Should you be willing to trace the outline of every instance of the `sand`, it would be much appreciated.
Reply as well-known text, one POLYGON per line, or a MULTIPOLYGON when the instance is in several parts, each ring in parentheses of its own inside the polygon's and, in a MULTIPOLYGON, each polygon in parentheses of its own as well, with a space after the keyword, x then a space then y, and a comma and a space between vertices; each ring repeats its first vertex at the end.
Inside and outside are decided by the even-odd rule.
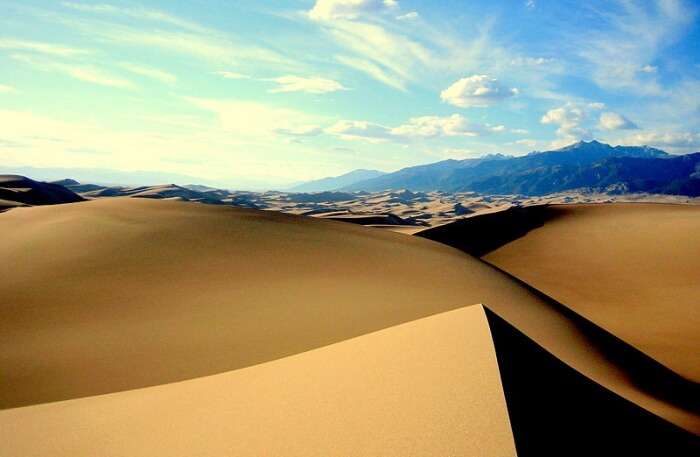
POLYGON ((287 358, 215 376, 161 386, 96 397, 0 411, 0 446, 8 455, 47 456, 102 455, 132 457, 212 455, 258 456, 263 455, 309 456, 350 455, 447 455, 512 456, 516 455, 490 332, 482 306, 472 306, 419 320, 287 358), (34 440, 38 434, 49 439, 34 440))
POLYGON ((655 359, 682 376, 696 383, 700 382, 700 365, 698 358, 700 339, 700 206, 639 204, 605 205, 556 205, 551 208, 552 218, 542 226, 484 256, 486 261, 508 272, 574 310, 655 359))
MULTIPOLYGON (((356 415, 339 424, 326 423, 332 405, 372 405, 390 401, 391 421, 376 408, 367 414, 378 419, 367 424, 392 423, 391 435, 406 437, 424 422, 402 418, 414 411, 437 414, 418 400, 407 411, 382 394, 396 388, 400 399, 424 393, 425 381, 436 386, 435 396, 453 392, 463 405, 473 401, 467 393, 455 391, 452 377, 477 383, 480 375, 491 385, 492 351, 483 338, 472 354, 450 353, 454 366, 444 373, 444 359, 430 351, 452 347, 451 330, 433 331, 420 356, 425 370, 402 364, 405 377, 392 378, 390 364, 411 342, 357 343, 371 333, 434 316, 458 321, 459 309, 479 302, 528 337, 541 350, 584 380, 617 396, 633 410, 650 413, 655 419, 700 434, 700 419, 691 399, 673 394, 689 387, 672 372, 656 371, 654 358, 632 352, 623 341, 606 339, 600 328, 564 311, 561 306, 478 259, 443 244, 403 234, 334 221, 255 210, 150 199, 112 198, 68 205, 13 209, 0 215, 0 258, 12 260, 2 264, 0 294, 3 298, 0 323, 0 408, 10 408, 0 413, 0 430, 11 428, 13 450, 28 445, 42 456, 43 444, 27 438, 44 426, 47 445, 73 455, 92 455, 90 445, 101 443, 119 455, 138 455, 139 445, 157 455, 172 455, 189 450, 189 454, 220 455, 223 449, 261 450, 253 443, 242 447, 236 438, 256 430, 256 439, 300 453, 329 442, 297 427, 305 438, 292 445, 284 432, 272 436, 255 427, 285 429, 293 423, 263 411, 285 411, 290 401, 290 414, 309 414, 331 438, 360 419, 356 415), (347 353, 340 359, 353 362, 333 364, 332 357, 296 364, 295 359, 353 342, 352 349, 382 361, 374 363, 347 353), (374 371, 395 381, 392 388, 370 384, 353 385, 374 371), (319 383, 317 395, 298 378, 308 370, 319 383), (254 403, 248 400, 259 380, 267 389, 254 403), (232 418, 255 408, 258 400, 262 411, 230 424, 232 418), (222 430, 207 450, 202 433, 222 430), (150 431, 160 444, 145 445, 150 431), (211 421, 201 419, 211 410, 211 421)), ((450 438, 464 418, 453 411, 449 424, 436 425, 440 443, 410 443, 458 453, 450 438)), ((481 406, 497 437, 502 435, 503 419, 497 401, 481 406)), ((405 451, 400 443, 377 440, 382 449, 405 451)), ((482 325, 463 336, 488 334, 482 325)), ((485 399, 497 398, 494 389, 484 391, 485 399)), ((368 447, 370 455, 380 447, 368 447)))

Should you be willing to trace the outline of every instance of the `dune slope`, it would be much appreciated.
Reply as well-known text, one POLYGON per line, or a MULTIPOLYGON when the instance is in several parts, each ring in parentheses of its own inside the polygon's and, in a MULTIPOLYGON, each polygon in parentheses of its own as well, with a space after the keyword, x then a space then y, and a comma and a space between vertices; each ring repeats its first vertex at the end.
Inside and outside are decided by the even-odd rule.
POLYGON ((557 205, 547 208, 548 213, 543 224, 482 257, 488 262, 506 271, 560 302, 639 349, 686 378, 696 383, 700 382, 700 365, 697 358, 700 339, 700 207, 679 205, 645 204, 616 204, 612 205, 557 205))
POLYGON ((297 455, 301 456, 356 455, 457 455, 516 456, 491 336, 483 307, 476 305, 433 316, 290 357, 244 369, 184 382, 95 397, 0 411, 0 446, 8 455, 45 456, 105 455, 131 457, 211 455, 297 455), (49 439, 32 439, 37 432, 49 439))
POLYGON ((7 259, 0 280, 2 315, 0 322, 1 407, 9 408, 140 388, 225 372, 274 360, 473 303, 483 303, 552 356, 588 380, 663 419, 695 433, 700 433, 700 420, 690 401, 672 394, 684 381, 660 370, 659 383, 645 383, 645 373, 656 362, 592 325, 567 314, 562 306, 473 257, 428 240, 343 223, 250 210, 143 199, 109 199, 59 207, 17 208, 0 216, 0 258, 7 259))

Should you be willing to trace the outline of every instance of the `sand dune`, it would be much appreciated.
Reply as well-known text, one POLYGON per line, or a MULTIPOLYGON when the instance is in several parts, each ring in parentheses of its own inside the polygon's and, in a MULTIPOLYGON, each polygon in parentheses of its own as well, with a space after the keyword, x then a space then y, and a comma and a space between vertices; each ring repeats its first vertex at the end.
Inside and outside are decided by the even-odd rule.
POLYGON ((398 326, 291 357, 219 375, 178 383, 103 396, 16 409, 0 412, 0 446, 11 455, 44 456, 106 455, 131 457, 178 456, 205 455, 296 455, 300 456, 357 455, 465 455, 516 456, 491 336, 482 307, 471 306, 398 326), (57 439, 36 440, 32 438, 40 431, 57 439))
MULTIPOLYGON (((230 420, 236 404, 255 409, 217 382, 232 382, 243 393, 259 380, 257 367, 294 365, 301 352, 330 350, 353 338, 383 329, 483 302, 493 314, 523 335, 535 348, 576 379, 571 385, 590 385, 624 405, 616 417, 647 417, 643 430, 671 428, 684 437, 700 433, 700 419, 692 396, 677 395, 693 389, 693 383, 658 365, 656 361, 590 321, 474 257, 429 240, 338 222, 269 212, 161 200, 117 198, 53 207, 18 208, 0 215, 0 258, 12 259, 0 276, 0 296, 4 297, 0 322, 1 406, 9 409, 1 413, 0 420, 12 425, 13 446, 23 446, 36 427, 51 425, 53 447, 82 452, 93 442, 109 442, 117 455, 138 455, 129 440, 147 439, 157 413, 172 419, 170 449, 199 450, 200 436, 185 430, 210 408, 216 406, 212 419, 230 420), (139 422, 131 411, 149 411, 148 405, 155 409, 139 422), (187 408, 201 408, 198 416, 185 416, 187 408), (185 397, 177 386, 194 386, 185 397)), ((359 404, 379 402, 370 389, 352 389, 375 369, 364 366, 363 375, 347 378, 330 374, 337 369, 360 370, 359 365, 342 368, 327 362, 329 372, 313 372, 316 380, 328 375, 345 386, 338 390, 328 381, 307 407, 318 412, 314 420, 327 421, 326 409, 345 396, 359 404)), ((408 395, 420 395, 423 377, 433 382, 436 372, 428 369, 393 386, 408 395)), ((245 427, 264 424, 284 430, 291 423, 259 415, 257 420, 227 426, 233 438, 245 427)), ((271 411, 291 398, 270 387, 260 397, 262 411, 271 411)), ((366 356, 392 358, 396 355, 374 343, 362 350, 366 356)), ((566 419, 574 427, 587 427, 588 417, 574 410, 566 419)), ((482 362, 453 353, 458 378, 460 369, 482 362)), ((266 437, 268 446, 288 446, 282 434, 266 437)), ((444 348, 440 331, 426 347, 444 348)), ((342 425, 324 424, 330 437, 342 429, 342 425)), ((393 405, 391 420, 410 414, 393 405)), ((447 371, 436 386, 452 386, 447 371)), ((430 444, 448 452, 456 444, 430 444)), ((667 435, 650 433, 650 440, 663 441, 667 435)), ((404 433, 414 429, 419 422, 408 421, 404 433)), ((214 442, 230 445, 223 433, 214 442)), ((439 433, 454 433, 454 423, 439 433)), ((268 374, 269 383, 284 376, 268 374)), ((520 431, 523 414, 513 428, 520 431)), ((501 418, 491 424, 499 431, 501 418)), ((488 377, 489 370, 476 369, 488 377)))
POLYGON ((79 202, 84 200, 81 196, 66 188, 60 185, 50 183, 40 182, 21 176, 15 175, 0 175, 0 209, 26 205, 51 205, 55 204, 79 202))
POLYGON ((582 205, 554 206, 548 209, 547 222, 485 256, 485 260, 510 273, 576 311, 695 383, 700 382, 700 364, 697 359, 700 341, 700 206, 646 204, 618 204, 614 205, 582 205))

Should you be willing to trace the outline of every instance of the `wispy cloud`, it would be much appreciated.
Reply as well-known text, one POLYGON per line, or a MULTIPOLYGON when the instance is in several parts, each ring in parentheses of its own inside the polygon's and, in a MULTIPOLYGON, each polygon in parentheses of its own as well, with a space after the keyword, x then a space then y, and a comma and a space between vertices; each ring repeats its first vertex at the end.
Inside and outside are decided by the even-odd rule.
POLYGON ((244 136, 263 136, 282 131, 291 132, 301 132, 309 126, 317 125, 326 120, 319 116, 314 116, 299 110, 285 108, 258 102, 234 100, 220 100, 191 97, 185 97, 184 100, 201 109, 211 112, 217 116, 220 126, 226 130, 244 136))
POLYGON ((245 40, 247 44, 242 44, 230 34, 213 28, 203 26, 159 10, 136 8, 127 8, 106 4, 97 5, 65 2, 66 12, 57 12, 52 10, 28 9, 32 14, 44 20, 63 25, 88 37, 93 41, 127 46, 156 48, 169 53, 191 56, 202 60, 229 65, 236 61, 237 66, 251 65, 299 69, 299 63, 264 45, 257 45, 252 39, 245 40), (133 19, 146 20, 156 23, 158 28, 147 27, 133 19), (82 14, 70 14, 69 11, 78 12, 82 14))
POLYGON ((661 95, 664 90, 658 78, 654 62, 663 50, 673 45, 693 22, 697 14, 696 8, 681 0, 658 0, 641 3, 623 0, 616 0, 604 11, 595 11, 595 22, 588 21, 585 25, 586 29, 566 32, 570 35, 563 42, 572 45, 572 54, 580 56, 591 72, 594 81, 604 89, 626 89, 642 95, 661 95))
POLYGON ((366 14, 376 14, 396 9, 399 3, 395 0, 317 0, 312 8, 308 13, 309 17, 315 20, 354 19, 366 14))
POLYGON ((195 32, 206 33, 207 29, 198 24, 172 15, 162 11, 138 7, 132 8, 117 6, 109 4, 90 4, 74 2, 61 2, 63 6, 70 9, 88 13, 124 16, 132 19, 157 22, 168 25, 195 32))
POLYGON ((171 85, 177 83, 177 77, 173 74, 166 71, 151 67, 132 63, 124 62, 119 64, 120 67, 134 74, 147 77, 163 83, 171 85))
POLYGON ((401 91, 406 91, 406 84, 403 78, 390 74, 390 72, 379 63, 375 63, 369 60, 355 57, 350 57, 342 55, 338 55, 334 57, 338 62, 348 67, 364 73, 376 80, 386 85, 401 91))
POLYGON ((213 73, 227 79, 252 79, 252 77, 248 75, 240 73, 228 71, 217 71, 213 73))
POLYGON ((11 56, 14 60, 31 66, 42 71, 61 73, 74 79, 94 84, 123 89, 130 89, 135 87, 131 81, 111 74, 100 69, 90 65, 65 63, 52 60, 24 55, 19 55, 15 54, 11 56))
POLYGON ((342 84, 334 80, 317 77, 302 77, 291 75, 287 75, 274 78, 266 79, 276 83, 277 87, 270 90, 269 92, 273 93, 304 92, 314 94, 322 94, 339 91, 348 90, 342 84))
POLYGON ((17 51, 28 51, 60 57, 70 57, 86 55, 91 53, 92 51, 49 43, 34 41, 20 40, 9 38, 0 38, 0 49, 7 49, 17 51))

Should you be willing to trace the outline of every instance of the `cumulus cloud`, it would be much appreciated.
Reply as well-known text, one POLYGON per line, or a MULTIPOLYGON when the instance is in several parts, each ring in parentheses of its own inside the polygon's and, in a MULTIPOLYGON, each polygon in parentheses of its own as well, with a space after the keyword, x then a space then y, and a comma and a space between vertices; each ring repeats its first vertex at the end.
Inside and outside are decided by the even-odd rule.
POLYGON ((308 13, 310 18, 316 20, 353 19, 365 14, 374 14, 383 12, 398 7, 398 2, 395 0, 317 0, 314 6, 308 13))
POLYGON ((603 112, 600 116, 599 123, 599 127, 606 130, 627 130, 638 129, 637 125, 622 115, 614 112, 603 112))
POLYGON ((322 94, 344 90, 348 90, 340 83, 333 80, 317 77, 302 77, 291 75, 268 79, 278 84, 278 86, 268 92, 274 93, 297 92, 303 92, 315 94, 322 94))
MULTIPOLYGON (((605 105, 601 103, 574 103, 570 102, 559 108, 552 109, 546 112, 541 119, 541 123, 546 124, 558 125, 557 133, 561 138, 562 141, 570 141, 578 139, 582 139, 587 140, 592 138, 592 132, 585 124, 592 112, 603 109, 605 105)), ((561 144, 561 141, 556 143, 561 144)))
POLYGON ((517 88, 507 88, 501 85, 497 79, 484 75, 474 75, 458 80, 449 87, 441 92, 441 99, 446 102, 455 106, 464 108, 471 107, 485 107, 518 94, 519 92, 517 88))

